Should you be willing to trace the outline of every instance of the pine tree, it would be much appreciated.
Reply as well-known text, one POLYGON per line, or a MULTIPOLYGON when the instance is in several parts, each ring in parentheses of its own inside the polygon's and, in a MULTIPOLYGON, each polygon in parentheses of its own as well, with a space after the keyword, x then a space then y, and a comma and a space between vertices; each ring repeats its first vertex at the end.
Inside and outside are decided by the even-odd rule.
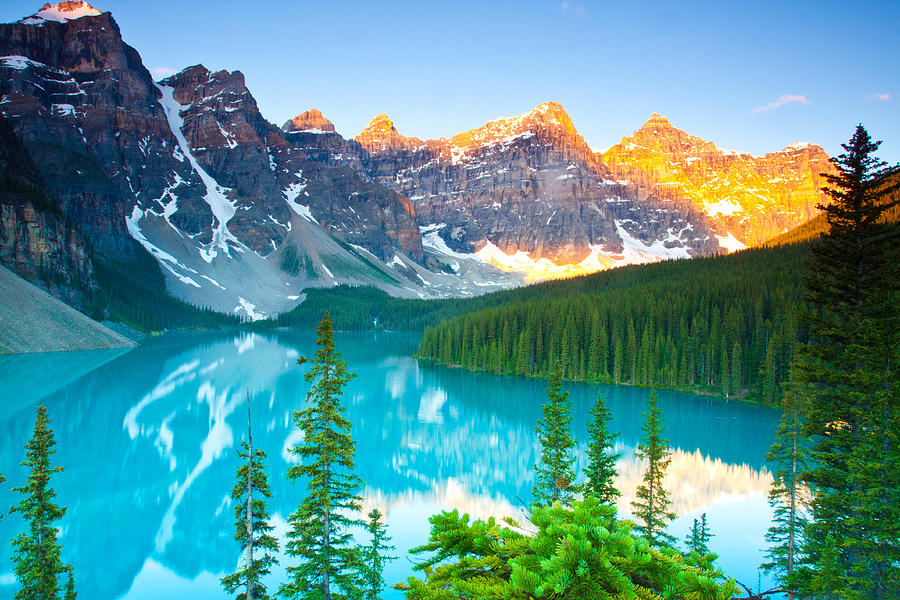
POLYGON ((250 398, 248 394, 248 439, 241 442, 241 449, 238 453, 241 462, 236 474, 236 481, 230 497, 235 501, 235 539, 240 545, 242 552, 242 562, 234 573, 222 578, 221 583, 228 594, 236 594, 237 600, 268 600, 269 596, 262 579, 277 561, 278 542, 270 533, 274 528, 269 523, 269 516, 265 501, 271 498, 271 492, 265 470, 264 461, 267 453, 253 447, 250 405, 250 398))
POLYGON ((688 548, 689 552, 694 552, 701 556, 705 555, 710 553, 709 546, 709 541, 713 536, 708 526, 706 513, 702 513, 700 519, 695 518, 687 536, 685 542, 688 548))
POLYGON ((64 516, 66 508, 53 503, 56 495, 50 484, 50 478, 53 473, 62 471, 62 467, 51 467, 51 458, 54 453, 55 442, 45 408, 42 404, 38 409, 33 436, 26 446, 26 459, 20 464, 31 469, 26 486, 12 488, 23 496, 20 502, 11 508, 11 512, 19 513, 28 524, 28 531, 17 536, 12 542, 15 550, 13 559, 15 575, 22 587, 15 595, 16 600, 55 600, 62 588, 58 577, 68 569, 61 559, 61 547, 57 540, 58 530, 53 524, 64 516))
POLYGON ((575 444, 570 431, 571 418, 568 398, 569 394, 561 391, 563 373, 561 362, 557 360, 554 364, 552 373, 548 383, 548 400, 543 407, 543 418, 537 425, 538 438, 541 445, 541 459, 535 466, 535 482, 533 488, 533 503, 539 506, 549 506, 558 501, 565 505, 571 505, 575 491, 573 484, 575 455, 573 451, 575 444))
POLYGON ((68 576, 64 592, 64 600, 77 600, 77 594, 75 590, 74 580, 72 571, 71 567, 67 569, 68 576))
POLYGON ((644 474, 642 484, 637 487, 636 499, 632 504, 637 522, 636 529, 652 544, 671 544, 675 539, 665 531, 666 524, 676 516, 669 509, 671 503, 663 484, 665 472, 671 460, 668 441, 662 437, 664 429, 655 391, 651 391, 643 428, 644 436, 638 445, 636 454, 639 459, 647 462, 647 469, 644 474))
POLYGON ((326 313, 316 330, 318 349, 309 372, 304 377, 313 384, 307 395, 307 406, 293 414, 294 422, 304 434, 304 440, 292 448, 290 452, 302 462, 288 469, 288 479, 294 482, 303 479, 307 482, 308 494, 288 520, 291 527, 286 545, 286 554, 301 558, 301 565, 286 567, 289 579, 278 592, 282 597, 321 600, 353 598, 361 593, 357 551, 350 529, 363 524, 355 515, 360 509, 360 497, 356 494, 363 482, 353 473, 355 444, 350 434, 351 423, 343 414, 341 399, 343 389, 353 376, 334 347, 331 316, 326 313))
POLYGON ((385 587, 383 572, 386 563, 397 558, 386 553, 395 548, 390 544, 391 538, 387 535, 386 524, 381 520, 382 514, 378 509, 374 509, 368 513, 367 530, 370 536, 369 544, 361 548, 362 559, 363 563, 362 570, 362 576, 364 583, 364 600, 378 600, 385 587))
POLYGON ((900 596, 900 471, 889 466, 898 464, 898 418, 900 395, 896 365, 900 357, 898 300, 900 283, 896 270, 899 257, 897 228, 881 223, 885 211, 898 203, 887 195, 897 187, 887 182, 897 171, 873 156, 880 143, 872 140, 860 124, 841 155, 831 160, 839 172, 827 176, 832 204, 822 207, 829 228, 813 246, 805 280, 810 340, 801 347, 791 373, 801 385, 806 407, 806 432, 815 437, 810 454, 811 469, 804 475, 814 492, 804 546, 806 565, 797 572, 802 590, 812 594, 835 592, 817 586, 824 580, 814 572, 823 570, 825 560, 834 562, 829 568, 841 577, 840 589, 850 596, 880 599, 900 596))
MULTIPOLYGON (((764 571, 775 573, 783 588, 790 589, 793 584, 793 576, 799 557, 805 520, 803 516, 802 489, 802 474, 805 467, 805 453, 806 439, 801 430, 803 409, 797 394, 790 389, 784 400, 784 412, 772 446, 766 457, 774 466, 773 483, 769 493, 769 503, 773 509, 773 523, 766 535, 766 540, 770 545, 767 552, 768 562, 761 565, 764 571)), ((794 594, 790 591, 788 600, 793 600, 794 594)))
POLYGON ((614 434, 609 431, 609 424, 611 420, 611 413, 605 405, 602 394, 598 393, 595 405, 591 411, 591 419, 588 424, 589 444, 587 454, 587 466, 585 471, 586 481, 583 487, 584 494, 594 496, 604 504, 615 505, 617 499, 621 494, 615 486, 615 479, 617 475, 616 464, 621 455, 613 452, 614 441, 618 434, 614 434))

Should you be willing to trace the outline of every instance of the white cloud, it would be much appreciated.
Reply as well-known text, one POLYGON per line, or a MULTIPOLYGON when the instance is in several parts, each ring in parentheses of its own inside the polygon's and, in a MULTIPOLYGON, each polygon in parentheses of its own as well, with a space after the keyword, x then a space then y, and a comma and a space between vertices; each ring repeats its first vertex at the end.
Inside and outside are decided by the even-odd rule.
POLYGON ((882 93, 880 94, 875 94, 866 98, 870 101, 883 101, 885 102, 890 100, 892 94, 886 93, 882 93))
POLYGON ((158 66, 152 68, 152 72, 156 77, 160 78, 164 78, 174 74, 178 72, 173 69, 169 67, 165 66, 158 66))
POLYGON ((794 103, 798 103, 802 105, 809 105, 810 103, 805 95, 799 95, 789 94, 780 96, 777 100, 758 107, 753 110, 753 113, 765 112, 769 110, 775 109, 787 104, 794 103))
POLYGON ((583 4, 578 4, 574 6, 567 1, 563 1, 560 6, 560 10, 565 13, 571 13, 575 15, 581 16, 586 14, 587 10, 583 4))

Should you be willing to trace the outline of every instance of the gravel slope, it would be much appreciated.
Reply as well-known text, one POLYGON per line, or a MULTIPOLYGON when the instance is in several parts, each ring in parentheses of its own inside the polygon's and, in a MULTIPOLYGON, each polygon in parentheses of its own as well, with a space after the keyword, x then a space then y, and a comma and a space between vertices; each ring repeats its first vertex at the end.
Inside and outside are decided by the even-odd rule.
POLYGON ((94 321, 51 296, 4 267, 0 267, 0 353, 25 353, 82 350, 105 348, 130 347, 135 345, 132 341, 94 321))

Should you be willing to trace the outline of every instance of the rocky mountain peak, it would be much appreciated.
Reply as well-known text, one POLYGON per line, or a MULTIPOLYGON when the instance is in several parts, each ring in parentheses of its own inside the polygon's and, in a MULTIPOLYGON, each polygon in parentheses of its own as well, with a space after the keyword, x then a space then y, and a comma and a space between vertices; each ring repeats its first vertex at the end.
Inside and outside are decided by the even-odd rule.
POLYGON ((237 98, 243 95, 247 92, 244 75, 239 71, 231 71, 223 70, 212 72, 200 63, 186 68, 177 74, 168 77, 160 81, 161 84, 175 89, 174 98, 182 105, 202 103, 207 100, 214 98, 224 101, 223 94, 233 95, 237 98))
POLYGON ((671 123, 667 118, 662 115, 658 113, 654 112, 647 121, 641 128, 642 129, 658 127, 672 127, 671 123))
POLYGON ((563 139, 577 136, 577 132, 570 117, 560 103, 552 102, 546 102, 539 105, 527 113, 514 117, 504 117, 491 121, 480 127, 453 136, 450 141, 451 145, 460 151, 468 150, 476 147, 505 142, 521 137, 525 138, 544 133, 563 139))
POLYGON ((298 115, 284 124, 282 128, 285 132, 298 131, 329 132, 335 132, 334 126, 317 108, 312 108, 298 115))
POLYGON ((391 120, 384 112, 374 117, 366 127, 354 139, 362 145, 365 149, 374 154, 399 149, 412 149, 422 145, 422 141, 417 138, 403 136, 399 133, 391 120))
POLYGON ((64 22, 77 19, 88 16, 97 16, 102 14, 102 11, 96 9, 86 2, 81 0, 68 0, 57 3, 45 3, 40 10, 32 16, 22 19, 19 23, 34 25, 40 25, 47 21, 64 22))

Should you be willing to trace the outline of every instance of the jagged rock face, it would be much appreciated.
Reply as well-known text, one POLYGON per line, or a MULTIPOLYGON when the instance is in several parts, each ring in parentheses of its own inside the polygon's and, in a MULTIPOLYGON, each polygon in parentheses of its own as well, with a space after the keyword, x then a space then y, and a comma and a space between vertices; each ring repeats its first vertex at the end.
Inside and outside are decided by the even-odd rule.
POLYGON ((282 243, 291 211, 280 196, 271 167, 269 147, 283 146, 285 141, 279 130, 263 118, 252 95, 246 87, 243 74, 238 71, 211 72, 201 65, 195 65, 161 81, 159 85, 170 88, 182 123, 180 129, 195 160, 224 190, 224 195, 233 206, 233 214, 227 222, 228 231, 238 241, 261 255, 268 255, 282 243))
POLYGON ((39 18, 42 13, 13 24, 0 24, 0 91, 3 97, 2 110, 38 165, 51 193, 99 252, 122 259, 132 252, 126 221, 136 204, 162 213, 165 194, 175 175, 182 181, 177 215, 172 217, 186 233, 208 241, 213 215, 202 198, 204 186, 188 165, 177 159, 177 145, 158 100, 159 93, 136 51, 122 41, 118 26, 109 13, 58 21, 39 18))
POLYGON ((411 204, 398 194, 371 181, 360 167, 360 147, 333 132, 333 126, 317 111, 310 111, 289 122, 282 131, 264 119, 240 72, 211 72, 200 64, 160 81, 161 85, 172 88, 173 99, 180 105, 181 130, 193 156, 204 170, 226 189, 227 198, 234 203, 234 213, 228 222, 228 230, 236 239, 262 256, 267 256, 279 248, 290 229, 289 222, 294 211, 308 209, 310 216, 344 242, 362 246, 380 257, 390 257, 398 250, 418 259, 423 254, 411 204), (313 123, 319 127, 305 128, 297 124, 313 123))
POLYGON ((297 130, 284 133, 288 144, 272 150, 279 187, 285 197, 308 207, 313 217, 331 233, 346 243, 364 247, 382 259, 390 259, 398 250, 419 262, 423 257, 422 241, 416 222, 415 210, 407 198, 389 188, 374 182, 361 167, 362 150, 357 143, 346 140, 336 133, 297 130))
POLYGON ((654 113, 645 125, 604 153, 603 158, 616 177, 630 180, 643 191, 665 199, 690 201, 721 229, 731 232, 744 244, 755 245, 806 221, 819 213, 815 205, 828 200, 819 190, 825 183, 822 172, 833 173, 834 169, 822 147, 809 144, 796 144, 760 157, 723 151, 714 144, 676 128, 663 117, 654 113))
POLYGON ((69 304, 83 310, 87 307, 89 296, 97 286, 94 277, 94 270, 87 244, 82 236, 62 214, 57 204, 51 198, 37 167, 5 118, 0 117, 0 263, 27 280, 49 287, 49 291, 69 304))
POLYGON ((482 127, 444 139, 426 141, 403 137, 385 115, 380 115, 356 138, 371 154, 365 166, 376 179, 406 195, 414 202, 420 225, 443 224, 440 234, 449 247, 460 252, 474 252, 492 243, 505 253, 528 252, 532 259, 548 258, 558 264, 583 261, 595 246, 610 254, 622 253, 623 241, 616 223, 647 240, 669 240, 669 230, 683 233, 676 243, 694 254, 706 254, 716 247, 704 225, 692 212, 669 211, 664 219, 645 220, 657 205, 653 198, 638 197, 630 187, 611 180, 606 165, 588 148, 560 104, 546 102, 524 116, 494 120, 482 127))
POLYGON ((283 131, 307 131, 316 133, 325 132, 335 132, 334 125, 327 119, 323 115, 318 109, 313 108, 295 117, 283 125, 283 131))

